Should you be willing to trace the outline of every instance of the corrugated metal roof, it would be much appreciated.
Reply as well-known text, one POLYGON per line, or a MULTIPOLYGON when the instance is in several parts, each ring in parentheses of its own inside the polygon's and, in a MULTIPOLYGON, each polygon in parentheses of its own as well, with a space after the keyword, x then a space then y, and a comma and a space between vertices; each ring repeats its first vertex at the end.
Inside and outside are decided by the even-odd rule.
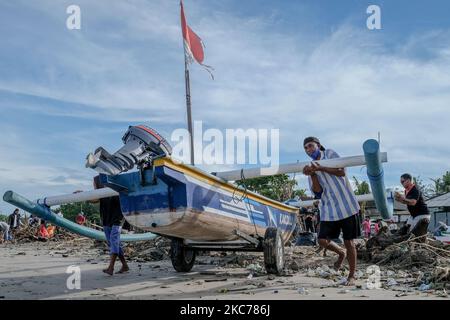
MULTIPOLYGON (((394 210, 396 211, 407 210, 407 206, 404 204, 396 200, 394 200, 394 210)), ((376 206, 374 201, 367 201, 366 204, 366 209, 376 209, 376 206)))
POLYGON ((444 194, 431 199, 426 202, 428 206, 428 207, 432 208, 433 207, 450 207, 450 192, 445 194, 444 194))

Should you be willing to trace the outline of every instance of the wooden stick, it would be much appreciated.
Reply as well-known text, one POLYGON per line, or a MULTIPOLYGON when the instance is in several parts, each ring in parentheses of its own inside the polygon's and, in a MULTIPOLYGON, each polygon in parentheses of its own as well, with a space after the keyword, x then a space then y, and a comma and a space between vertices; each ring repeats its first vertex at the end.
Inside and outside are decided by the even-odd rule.
POLYGON ((425 243, 420 244, 423 245, 427 247, 430 247, 436 250, 442 251, 448 254, 450 254, 450 251, 448 250, 443 249, 441 248, 435 247, 425 243))
POLYGON ((427 236, 427 234, 424 235, 416 237, 409 238, 408 240, 403 241, 399 243, 394 243, 391 245, 389 246, 400 246, 400 245, 408 243, 421 238, 425 236, 427 236))

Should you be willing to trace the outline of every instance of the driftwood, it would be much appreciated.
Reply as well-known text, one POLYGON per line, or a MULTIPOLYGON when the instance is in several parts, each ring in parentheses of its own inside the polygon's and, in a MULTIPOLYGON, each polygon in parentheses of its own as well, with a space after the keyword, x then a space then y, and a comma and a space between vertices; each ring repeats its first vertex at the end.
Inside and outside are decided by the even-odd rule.
POLYGON ((423 219, 417 223, 413 230, 409 230, 407 226, 404 226, 398 230, 395 234, 391 234, 386 225, 382 228, 381 228, 378 234, 367 241, 366 248, 370 251, 376 248, 382 250, 394 244, 401 243, 408 241, 422 242, 425 243, 427 239, 427 230, 429 223, 429 219, 423 219))
POLYGON ((396 234, 394 235, 388 235, 390 234, 384 232, 380 232, 379 234, 371 238, 367 241, 366 246, 367 250, 370 251, 374 249, 380 249, 382 250, 392 245, 397 243, 401 243, 410 239, 411 239, 411 234, 401 235, 396 234))
POLYGON ((404 270, 408 272, 414 270, 420 275, 414 283, 417 285, 424 283, 434 283, 435 286, 444 288, 450 284, 450 245, 441 242, 429 237, 426 231, 428 223, 426 220, 419 223, 417 227, 410 231, 404 228, 393 234, 383 227, 377 235, 367 240, 366 244, 357 246, 358 254, 358 258, 365 260, 373 264, 384 266, 393 270, 404 270))
POLYGON ((38 241, 54 241, 58 242, 65 241, 69 241, 78 239, 82 236, 80 236, 60 227, 57 227, 54 235, 50 238, 41 238, 39 235, 39 226, 32 226, 26 225, 13 231, 13 243, 24 243, 38 241))

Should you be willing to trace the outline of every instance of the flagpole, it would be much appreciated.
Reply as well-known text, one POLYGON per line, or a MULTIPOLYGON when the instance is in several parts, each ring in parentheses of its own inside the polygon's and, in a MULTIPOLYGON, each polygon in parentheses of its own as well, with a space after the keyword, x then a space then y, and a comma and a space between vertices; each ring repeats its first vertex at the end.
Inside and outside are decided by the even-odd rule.
POLYGON ((190 139, 190 159, 191 165, 194 165, 194 145, 192 121, 191 106, 190 84, 189 72, 187 58, 185 52, 185 80, 186 98, 187 116, 188 128, 190 139))

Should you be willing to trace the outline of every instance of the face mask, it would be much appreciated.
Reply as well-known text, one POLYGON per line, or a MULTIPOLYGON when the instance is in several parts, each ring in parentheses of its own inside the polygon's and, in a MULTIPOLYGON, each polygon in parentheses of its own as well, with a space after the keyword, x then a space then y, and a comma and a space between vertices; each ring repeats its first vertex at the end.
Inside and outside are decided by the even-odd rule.
POLYGON ((318 148, 309 156, 314 160, 318 160, 319 157, 321 153, 320 152, 320 148, 318 148))

